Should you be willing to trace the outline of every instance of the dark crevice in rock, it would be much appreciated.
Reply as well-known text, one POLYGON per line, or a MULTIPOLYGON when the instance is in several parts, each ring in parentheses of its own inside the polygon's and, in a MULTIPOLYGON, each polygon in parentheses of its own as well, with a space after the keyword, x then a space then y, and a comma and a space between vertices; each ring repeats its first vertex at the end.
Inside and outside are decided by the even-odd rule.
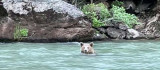
POLYGON ((4 3, 0 2, 0 17, 4 17, 9 15, 8 14, 6 10, 3 6, 3 4, 4 3))
POLYGON ((0 38, 0 42, 8 43, 15 42, 17 42, 15 40, 11 39, 4 38, 0 38))

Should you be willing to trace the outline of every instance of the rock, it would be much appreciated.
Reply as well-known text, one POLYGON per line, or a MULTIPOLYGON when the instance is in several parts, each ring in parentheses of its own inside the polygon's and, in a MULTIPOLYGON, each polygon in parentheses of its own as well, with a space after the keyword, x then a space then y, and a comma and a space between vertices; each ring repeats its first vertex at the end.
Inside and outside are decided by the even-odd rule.
POLYGON ((127 31, 128 27, 124 24, 121 22, 119 22, 112 20, 111 23, 110 23, 103 27, 97 28, 98 31, 102 34, 106 34, 106 36, 107 36, 111 39, 125 39, 125 38, 127 31))
POLYGON ((134 2, 132 1, 134 0, 128 0, 124 1, 124 8, 125 8, 127 13, 129 13, 134 14, 135 12, 136 6, 134 2))
POLYGON ((126 38, 127 39, 132 40, 132 39, 136 40, 141 39, 147 39, 147 38, 144 34, 139 32, 139 36, 134 38, 132 34, 128 32, 127 31, 126 38))
POLYGON ((1 12, 0 17, 8 16, 7 15, 7 11, 4 9, 3 4, 2 5, 0 1, 0 14, 1 12))
POLYGON ((122 30, 126 30, 130 27, 126 26, 123 22, 116 22, 114 23, 113 23, 115 28, 117 28, 122 30))
POLYGON ((126 35, 126 32, 122 30, 114 28, 109 28, 111 27, 107 28, 107 30, 106 30, 108 35, 112 38, 115 39, 124 39, 126 35))
POLYGON ((159 26, 160 28, 160 24, 159 20, 154 22, 153 22, 149 24, 145 23, 147 24, 141 24, 141 26, 145 26, 143 28, 139 26, 137 26, 137 30, 142 33, 144 34, 142 35, 146 36, 143 38, 150 39, 155 39, 160 37, 160 30, 159 26))
POLYGON ((145 27, 145 23, 144 22, 142 23, 137 25, 133 28, 139 31, 143 30, 145 27))
POLYGON ((105 35, 105 34, 100 32, 96 30, 93 31, 95 31, 94 34, 93 40, 104 40, 109 38, 105 35))
POLYGON ((137 13, 142 13, 144 11, 152 10, 156 5, 158 2, 157 1, 159 0, 147 0, 143 1, 140 2, 143 2, 138 4, 140 5, 137 5, 137 7, 135 11, 137 13))
POLYGON ((0 25, 0 30, 2 30, 0 33, 0 38, 13 39, 16 26, 19 25, 21 26, 19 27, 25 28, 29 30, 28 35, 23 41, 45 42, 50 42, 55 41, 53 42, 62 41, 66 42, 71 41, 83 41, 92 40, 92 39, 94 35, 94 30, 92 27, 90 22, 86 20, 85 20, 83 12, 74 6, 65 2, 61 0, 53 0, 47 1, 41 0, 37 1, 33 0, 26 0, 22 1, 16 0, 3 0, 3 5, 6 10, 7 10, 8 14, 8 18, 6 23, 0 25), (10 21, 13 20, 13 22, 10 21))
POLYGON ((8 2, 7 1, 7 0, 2 1, 4 2, 4 8, 10 13, 8 14, 12 16, 10 17, 15 20, 20 21, 23 23, 22 21, 26 20, 29 23, 44 24, 48 23, 50 24, 54 24, 54 27, 58 28, 59 27, 66 27, 85 26, 89 26, 90 28, 91 24, 87 22, 86 24, 82 22, 82 24, 79 23, 79 21, 82 21, 81 17, 85 16, 84 15, 82 11, 81 11, 77 8, 72 5, 69 4, 63 1, 59 0, 53 0, 50 2, 36 2, 32 1, 20 2, 16 1, 18 2, 11 2, 12 0, 8 2), (17 15, 19 14, 20 16, 17 15), (29 17, 31 18, 28 18, 29 17))
POLYGON ((104 34, 95 34, 93 38, 93 40, 104 40, 109 38, 104 34))
POLYGON ((105 26, 108 27, 112 27, 124 30, 126 30, 130 27, 126 26, 123 22, 118 22, 114 20, 111 20, 111 22, 105 26))
POLYGON ((63 42, 68 41, 83 41, 90 40, 92 36, 93 32, 93 30, 91 27, 90 29, 86 28, 65 28, 67 29, 63 28, 41 28, 37 27, 37 28, 32 29, 31 33, 30 31, 29 34, 28 40, 45 40, 60 41, 65 41, 63 42))
POLYGON ((130 27, 128 27, 124 24, 120 23, 118 27, 120 27, 118 28, 122 30, 126 30, 130 27))
POLYGON ((13 30, 14 28, 14 24, 8 23, 1 23, 0 26, 0 39, 14 39, 14 34, 13 36, 14 32, 13 30))
POLYGON ((138 31, 137 31, 134 29, 128 29, 127 31, 131 34, 133 38, 135 38, 139 36, 140 36, 138 31))
POLYGON ((23 14, 27 14, 33 12, 31 11, 38 12, 44 12, 50 9, 51 10, 56 12, 57 13, 63 13, 63 14, 67 13, 68 15, 69 16, 73 16, 71 17, 75 18, 79 17, 84 16, 83 12, 79 10, 79 9, 72 5, 65 2, 61 0, 48 0, 50 1, 46 0, 48 1, 41 0, 37 1, 33 0, 23 0, 25 1, 17 0, 2 0, 4 8, 8 11, 10 11, 10 10, 15 13, 18 14, 22 15, 23 14))
POLYGON ((138 30, 132 29, 128 29, 127 32, 126 39, 145 39, 146 37, 143 33, 136 31, 138 30))
POLYGON ((102 34, 106 33, 106 29, 101 27, 102 28, 97 28, 98 31, 102 34))

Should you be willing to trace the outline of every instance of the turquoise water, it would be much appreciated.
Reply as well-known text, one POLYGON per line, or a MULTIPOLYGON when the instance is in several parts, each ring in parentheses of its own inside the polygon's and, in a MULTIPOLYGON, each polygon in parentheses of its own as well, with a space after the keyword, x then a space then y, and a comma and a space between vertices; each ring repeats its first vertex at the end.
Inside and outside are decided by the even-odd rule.
POLYGON ((160 41, 115 41, 111 42, 94 42, 94 48, 96 52, 96 55, 82 55, 80 52, 80 47, 78 42, 64 43, 0 43, 0 70, 160 70, 160 41))

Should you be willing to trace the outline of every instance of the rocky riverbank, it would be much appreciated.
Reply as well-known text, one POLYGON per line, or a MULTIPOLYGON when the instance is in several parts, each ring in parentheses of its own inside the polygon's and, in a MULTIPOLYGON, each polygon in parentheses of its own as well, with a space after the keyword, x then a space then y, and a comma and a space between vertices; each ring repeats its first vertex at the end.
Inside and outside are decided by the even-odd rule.
MULTIPOLYGON (((3 4, 3 6, 1 6, 2 11, 1 12, 7 15, 1 15, 0 22, 0 40, 3 41, 13 41, 42 42, 59 42, 80 41, 90 41, 99 40, 120 39, 124 39, 128 40, 135 39, 155 39, 160 38, 160 33, 159 12, 159 8, 155 8, 154 13, 155 11, 155 14, 147 16, 146 14, 144 15, 138 15, 142 24, 136 25, 135 25, 133 29, 128 28, 126 25, 121 22, 117 22, 111 21, 110 24, 102 27, 96 28, 92 27, 92 23, 86 18, 82 11, 75 6, 61 0, 43 1, 27 1, 7 0, 2 0, 3 4), (27 32, 27 35, 19 35, 20 32, 24 33, 27 32), (27 31, 22 31, 25 30, 27 31)), ((159 7, 159 3, 158 5, 155 7, 159 7)))

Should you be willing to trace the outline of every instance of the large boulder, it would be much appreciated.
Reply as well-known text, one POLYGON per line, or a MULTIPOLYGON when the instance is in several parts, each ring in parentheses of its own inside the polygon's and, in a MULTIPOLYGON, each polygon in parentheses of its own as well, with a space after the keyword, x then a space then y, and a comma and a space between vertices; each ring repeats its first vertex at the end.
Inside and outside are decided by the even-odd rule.
POLYGON ((126 35, 126 32, 120 29, 113 28, 109 27, 106 31, 107 31, 107 33, 109 36, 110 37, 114 39, 124 39, 126 35))
POLYGON ((140 32, 135 29, 130 29, 128 26, 121 22, 115 22, 111 21, 113 22, 109 24, 104 27, 97 28, 97 29, 101 34, 105 34, 107 36, 112 39, 142 39, 146 38, 144 34, 140 32))
POLYGON ((136 31, 138 30, 132 29, 127 29, 126 38, 127 39, 145 39, 146 38, 144 34, 140 32, 136 31))
POLYGON ((13 39, 14 29, 14 24, 8 23, 8 21, 9 19, 11 23, 13 21, 6 17, 3 18, 1 18, 0 21, 0 37, 1 41, 3 39, 13 39))
MULTIPOLYGON (((151 18, 148 18, 148 16, 146 16, 145 17, 146 22, 139 25, 137 25, 136 24, 135 29, 142 33, 145 37, 147 39, 153 39, 160 38, 160 22, 158 21, 160 21, 159 17, 160 19, 160 14, 158 13, 152 14, 155 12, 151 13, 151 16, 149 16, 151 18)), ((158 9, 157 8, 157 10, 158 10, 158 9)))
POLYGON ((0 24, 0 30, 4 30, 0 32, 1 35, 0 36, 1 40, 3 38, 10 39, 14 39, 14 34, 16 26, 18 25, 23 28, 25 28, 29 30, 28 35, 25 39, 22 39, 23 42, 23 40, 30 41, 72 41, 82 41, 91 40, 94 34, 94 30, 92 28, 91 23, 84 19, 84 15, 82 11, 81 11, 77 8, 76 7, 61 0, 53 0, 47 1, 41 0, 37 1, 33 0, 22 0, 24 1, 18 0, 2 0, 4 8, 7 10, 8 14, 8 19, 6 23, 0 24), (4 36, 5 35, 7 36, 4 36))

